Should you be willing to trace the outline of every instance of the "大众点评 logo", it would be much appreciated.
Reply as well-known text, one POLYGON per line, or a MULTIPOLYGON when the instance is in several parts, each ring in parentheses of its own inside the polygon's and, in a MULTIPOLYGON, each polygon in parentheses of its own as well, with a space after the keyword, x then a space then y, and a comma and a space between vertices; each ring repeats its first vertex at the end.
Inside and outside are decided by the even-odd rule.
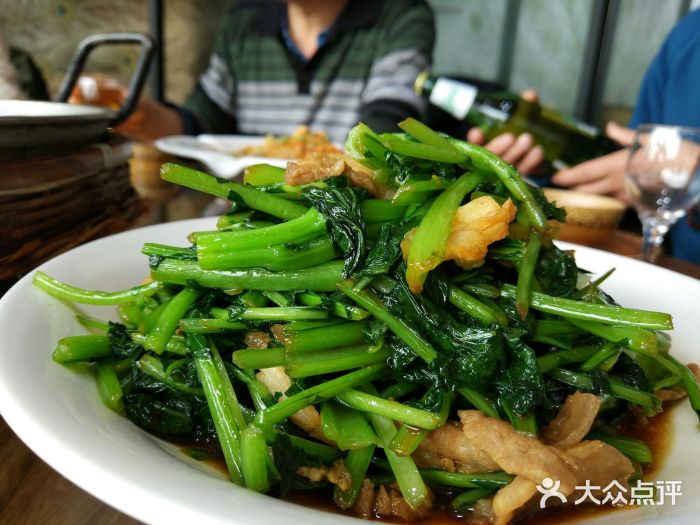
MULTIPOLYGON (((664 505, 668 504, 675 505, 677 497, 682 496, 682 481, 643 481, 639 480, 628 488, 615 479, 606 486, 594 485, 587 480, 584 485, 577 485, 573 494, 576 498, 572 500, 574 505, 586 503, 592 503, 598 505, 664 505)), ((545 477, 540 485, 535 486, 542 495, 540 501, 540 508, 545 508, 549 499, 557 500, 562 504, 570 502, 567 496, 560 491, 560 481, 545 477)))

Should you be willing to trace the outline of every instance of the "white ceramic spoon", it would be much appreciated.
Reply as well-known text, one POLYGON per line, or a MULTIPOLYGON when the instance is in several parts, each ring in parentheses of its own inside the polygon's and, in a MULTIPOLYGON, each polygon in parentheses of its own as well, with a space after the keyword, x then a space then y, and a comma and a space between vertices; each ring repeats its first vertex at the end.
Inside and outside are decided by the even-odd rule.
POLYGON ((155 147, 165 153, 200 161, 217 176, 229 179, 235 178, 242 173, 245 168, 254 164, 265 163, 282 167, 286 166, 287 160, 264 157, 250 156, 237 157, 223 152, 216 147, 199 140, 195 137, 186 135, 175 135, 157 139, 154 143, 155 147))

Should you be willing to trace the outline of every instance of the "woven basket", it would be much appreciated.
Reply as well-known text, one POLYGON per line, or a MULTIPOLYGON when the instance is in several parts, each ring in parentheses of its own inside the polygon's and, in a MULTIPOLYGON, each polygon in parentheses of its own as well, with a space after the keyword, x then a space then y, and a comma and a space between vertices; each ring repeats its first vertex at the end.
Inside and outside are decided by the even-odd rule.
POLYGON ((105 143, 93 145, 80 150, 53 156, 0 164, 0 281, 17 278, 43 262, 84 242, 129 228, 143 211, 140 201, 130 183, 128 161, 131 155, 131 141, 115 135, 105 143))

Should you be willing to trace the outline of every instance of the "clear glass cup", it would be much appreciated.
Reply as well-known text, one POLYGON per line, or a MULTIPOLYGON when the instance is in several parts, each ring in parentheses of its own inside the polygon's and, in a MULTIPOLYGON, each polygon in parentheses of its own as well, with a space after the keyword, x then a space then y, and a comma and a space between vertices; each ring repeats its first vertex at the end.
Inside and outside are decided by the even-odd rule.
POLYGON ((648 124, 644 124, 637 129, 626 166, 625 179, 626 190, 632 204, 636 210, 642 225, 643 235, 642 259, 653 263, 659 255, 664 238, 671 226, 680 218, 700 199, 700 129, 693 128, 648 124))

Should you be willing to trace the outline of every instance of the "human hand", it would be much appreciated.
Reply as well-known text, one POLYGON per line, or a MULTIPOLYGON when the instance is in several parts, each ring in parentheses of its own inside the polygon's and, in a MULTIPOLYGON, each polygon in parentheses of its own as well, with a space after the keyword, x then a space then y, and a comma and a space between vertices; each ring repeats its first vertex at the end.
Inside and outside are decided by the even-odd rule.
MULTIPOLYGON (((569 188, 576 191, 586 192, 612 196, 629 203, 624 186, 625 168, 629 152, 624 149, 579 164, 575 166, 561 170, 552 177, 552 182, 558 186, 569 188)), ((632 144, 634 136, 634 131, 610 121, 606 127, 606 132, 608 136, 626 148, 632 144)))
MULTIPOLYGON (((502 158, 507 162, 514 165, 520 173, 527 174, 532 172, 537 168, 544 158, 544 152, 542 148, 534 143, 533 137, 528 133, 524 133, 516 137, 511 133, 504 133, 499 135, 486 144, 483 132, 479 128, 475 127, 470 129, 467 135, 467 141, 477 144, 482 145, 495 154, 502 158)), ((532 102, 538 102, 538 93, 534 90, 526 90, 521 93, 521 97, 525 100, 532 102)))
POLYGON ((183 133, 182 123, 178 113, 171 108, 160 103, 154 99, 147 93, 143 93, 139 99, 135 110, 126 120, 114 129, 119 132, 145 143, 149 143, 156 139, 166 135, 175 135, 183 133))

